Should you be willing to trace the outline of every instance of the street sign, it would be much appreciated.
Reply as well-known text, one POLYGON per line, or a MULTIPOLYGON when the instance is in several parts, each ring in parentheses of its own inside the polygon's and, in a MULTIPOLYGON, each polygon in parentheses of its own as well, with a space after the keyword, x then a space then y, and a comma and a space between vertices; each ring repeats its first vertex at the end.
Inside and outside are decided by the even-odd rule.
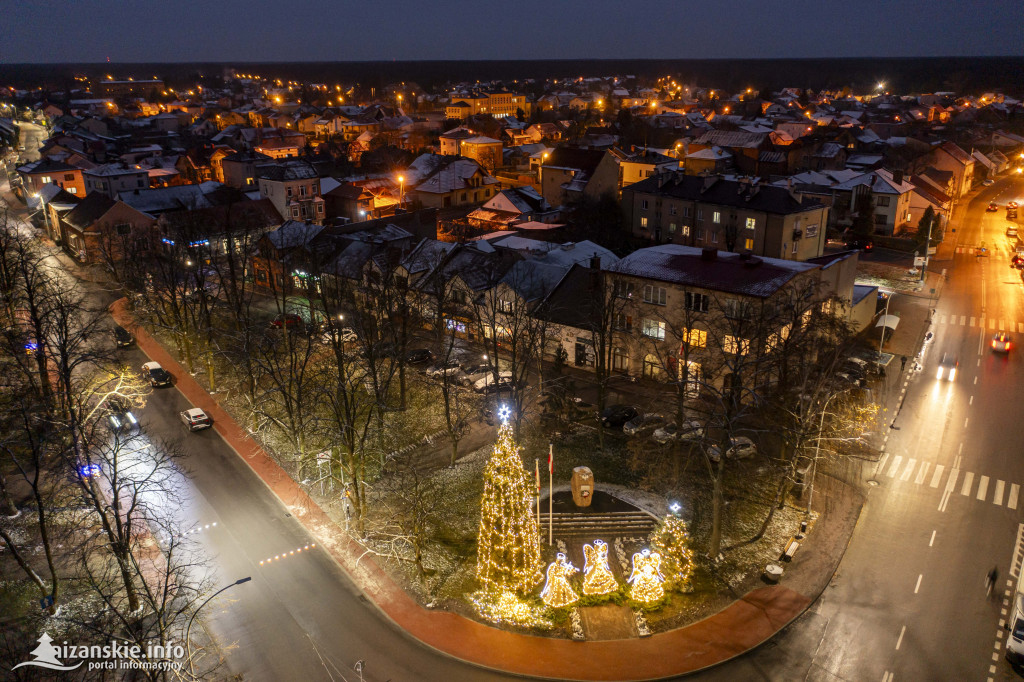
POLYGON ((925 262, 925 258, 923 257, 915 257, 914 260, 914 268, 923 266, 925 262))
POLYGON ((929 247, 927 251, 928 255, 935 255, 936 251, 937 251, 937 247, 929 247))

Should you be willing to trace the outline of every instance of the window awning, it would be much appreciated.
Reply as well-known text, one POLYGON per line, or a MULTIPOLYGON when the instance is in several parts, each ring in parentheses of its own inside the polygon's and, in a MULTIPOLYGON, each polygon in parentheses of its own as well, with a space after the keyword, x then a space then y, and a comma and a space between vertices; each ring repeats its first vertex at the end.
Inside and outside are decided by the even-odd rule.
POLYGON ((888 315, 882 314, 879 318, 878 322, 876 323, 876 327, 886 327, 895 330, 897 327, 900 320, 899 316, 895 315, 888 315))

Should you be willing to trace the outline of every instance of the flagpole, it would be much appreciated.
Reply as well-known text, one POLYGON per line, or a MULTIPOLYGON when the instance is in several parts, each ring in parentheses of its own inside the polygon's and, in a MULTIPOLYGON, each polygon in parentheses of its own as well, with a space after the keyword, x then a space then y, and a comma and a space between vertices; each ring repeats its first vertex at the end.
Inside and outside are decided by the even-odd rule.
POLYGON ((553 443, 549 443, 549 546, 553 545, 553 443))
POLYGON ((540 522, 540 507, 541 485, 541 480, 539 472, 539 458, 535 458, 535 469, 537 492, 537 518, 539 524, 540 522))

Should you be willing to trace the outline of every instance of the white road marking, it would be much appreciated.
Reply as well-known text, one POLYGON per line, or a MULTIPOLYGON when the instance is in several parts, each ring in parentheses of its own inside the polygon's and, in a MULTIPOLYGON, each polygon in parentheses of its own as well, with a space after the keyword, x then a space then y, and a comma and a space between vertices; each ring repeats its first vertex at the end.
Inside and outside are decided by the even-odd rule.
POLYGON ((877 476, 878 472, 883 470, 886 462, 890 454, 886 452, 879 461, 872 476, 877 476))
POLYGON ((928 546, 932 548, 936 535, 936 530, 933 530, 928 546))
POLYGON ((973 394, 969 399, 969 405, 973 405, 973 394))
POLYGON ((919 470, 914 482, 915 484, 919 485, 923 483, 926 477, 931 464, 930 462, 923 462, 919 470))
POLYGON ((976 375, 974 378, 973 384, 976 385, 978 380, 978 378, 976 375))
POLYGON ((959 470, 961 466, 961 463, 962 457, 958 455, 955 459, 954 461, 953 468, 959 470))
POLYGON ((995 327, 995 318, 989 318, 989 329, 994 331, 995 327))
POLYGON ((885 671, 883 675, 882 682, 892 682, 894 678, 894 673, 889 671, 885 671))
POLYGON ((989 481, 989 477, 982 475, 979 480, 979 485, 977 494, 976 499, 981 500, 985 500, 987 495, 987 489, 989 481))
POLYGON ((1011 557, 1010 568, 1009 573, 1012 578, 1020 578, 1021 562, 1024 557, 1024 523, 1018 524, 1018 531, 1016 540, 1011 557))
POLYGON ((893 460, 892 465, 887 473, 887 477, 894 478, 897 471, 902 460, 902 456, 897 455, 893 460))
MULTIPOLYGON (((963 454, 962 453, 963 447, 963 442, 960 442, 958 449, 958 456, 963 454)), ((954 466, 958 466, 958 463, 955 463, 954 466)))
POLYGON ((1018 332, 1024 334, 1024 323, 1018 323, 1018 332))
POLYGON ((959 475, 959 468, 954 468, 950 470, 950 475, 947 480, 947 484, 939 503, 938 509, 941 513, 945 511, 950 497, 956 485, 956 481, 959 475))
MULTIPOLYGON (((962 327, 965 323, 965 319, 966 320, 965 316, 961 316, 960 320, 960 324, 962 327)), ((972 316, 970 319, 970 326, 975 326, 975 317, 972 316)))
POLYGON ((965 418, 964 427, 965 429, 967 426, 969 421, 969 417, 967 418, 965 418))
POLYGON ((902 625, 901 631, 896 644, 896 650, 899 650, 906 628, 905 624, 903 627, 902 625))
POLYGON ((905 481, 909 480, 910 476, 913 472, 916 465, 916 458, 909 458, 900 477, 900 481, 905 481))
POLYGON ((1007 501, 1007 508, 1015 510, 1017 507, 1018 497, 1020 488, 1019 484, 1011 484, 1009 494, 1007 501))
POLYGON ((997 480, 994 491, 993 503, 1001 506, 1002 504, 1004 489, 1004 485, 1005 485, 1003 480, 997 480))
POLYGON ((940 314, 939 317, 939 324, 945 324, 946 322, 946 317, 944 314, 940 314))
POLYGON ((961 494, 965 496, 969 495, 972 485, 974 476, 974 472, 965 472, 964 482, 961 489, 961 494))
POLYGON ((944 470, 944 465, 936 465, 930 484, 930 487, 937 488, 944 470))
POLYGON ((915 588, 914 592, 916 595, 919 591, 919 590, 923 576, 923 574, 919 574, 915 588))

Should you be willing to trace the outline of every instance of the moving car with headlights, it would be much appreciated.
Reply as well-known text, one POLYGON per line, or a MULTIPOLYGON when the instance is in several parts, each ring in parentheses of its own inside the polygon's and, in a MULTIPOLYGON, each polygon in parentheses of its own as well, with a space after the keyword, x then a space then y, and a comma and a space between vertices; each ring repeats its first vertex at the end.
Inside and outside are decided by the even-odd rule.
POLYGON ((131 408, 132 408, 131 402, 125 398, 118 396, 113 398, 109 402, 109 407, 108 422, 112 430, 119 433, 131 433, 139 428, 139 423, 131 408))
POLYGON ((993 337, 990 345, 994 352, 1008 353, 1012 347, 1012 339, 1010 334, 1002 331, 996 333, 993 337))
POLYGON ((172 385, 172 377, 158 362, 152 361, 142 365, 144 375, 149 381, 154 388, 163 387, 168 387, 172 385))
POLYGON ((988 212, 994 212, 998 210, 998 207, 995 202, 990 202, 987 207, 986 210, 988 212))
POLYGON ((181 420, 190 431, 196 431, 212 427, 212 420, 201 408, 191 408, 180 413, 181 420))
POLYGON ((954 381, 958 367, 958 360, 956 356, 950 353, 944 353, 940 362, 937 374, 937 379, 942 380, 954 381))

